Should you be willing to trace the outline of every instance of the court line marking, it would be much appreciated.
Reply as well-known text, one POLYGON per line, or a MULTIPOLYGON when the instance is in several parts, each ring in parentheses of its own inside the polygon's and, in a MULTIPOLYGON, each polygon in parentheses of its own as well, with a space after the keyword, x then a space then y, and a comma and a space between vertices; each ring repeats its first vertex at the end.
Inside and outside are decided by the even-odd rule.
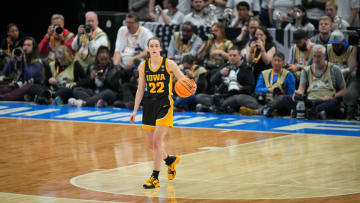
MULTIPOLYGON (((256 144, 261 143, 266 141, 270 141, 287 138, 289 137, 301 135, 320 135, 318 134, 306 134, 301 133, 297 134, 290 134, 282 136, 267 139, 257 140, 253 142, 242 143, 242 144, 228 146, 217 149, 213 149, 209 150, 196 152, 182 155, 178 155, 181 157, 193 156, 198 154, 205 153, 212 151, 222 150, 237 147, 245 146, 251 144, 256 144)), ((90 188, 86 186, 81 186, 75 182, 77 179, 87 175, 92 174, 102 173, 105 171, 96 171, 77 176, 70 179, 70 183, 75 186, 84 189, 92 191, 102 192, 107 193, 121 195, 126 195, 142 197, 146 197, 146 195, 142 195, 127 193, 128 194, 119 193, 104 191, 97 189, 90 188)), ((360 194, 358 192, 348 193, 343 193, 345 194, 340 193, 335 195, 321 196, 289 197, 285 195, 283 199, 277 198, 255 198, 259 200, 272 199, 272 200, 277 199, 283 200, 288 199, 299 199, 318 198, 335 197, 343 195, 360 194)), ((310 186, 310 187, 303 186, 289 185, 274 184, 258 183, 244 183, 246 184, 267 185, 271 186, 288 187, 314 188, 317 189, 340 190, 353 190, 351 189, 332 188, 314 187, 310 186)), ((106 170, 106 172, 110 172, 140 165, 146 165, 154 161, 148 161, 142 163, 115 168, 106 170)), ((225 198, 211 198, 210 200, 256 200, 253 198, 243 198, 239 199, 231 198, 223 199, 225 198)), ((177 198, 186 199, 204 199, 202 198, 175 197, 177 198)), ((170 198, 166 196, 159 196, 162 194, 159 194, 158 198, 170 198)), ((147 176, 141 176, 129 175, 127 176, 144 177, 149 177, 147 176)), ((355 139, 359 137, 357 137, 350 137, 355 139)), ((192 180, 198 180, 196 179, 189 179, 192 180)), ((326 134, 321 136, 327 136, 326 134)), ((201 181, 205 181, 202 178, 201 181)), ((212 182, 211 180, 206 182, 212 182)), ((213 182, 218 182, 217 180, 213 182)))
POLYGON ((57 197, 41 196, 34 195, 22 194, 12 193, 4 192, 0 192, 0 196, 4 195, 8 195, 12 197, 15 196, 24 197, 32 197, 42 199, 41 201, 45 201, 49 199, 52 199, 52 203, 54 201, 65 200, 74 201, 91 202, 98 203, 96 202, 102 203, 100 202, 111 203, 127 203, 125 202, 116 202, 112 201, 94 200, 79 199, 71 198, 57 197))

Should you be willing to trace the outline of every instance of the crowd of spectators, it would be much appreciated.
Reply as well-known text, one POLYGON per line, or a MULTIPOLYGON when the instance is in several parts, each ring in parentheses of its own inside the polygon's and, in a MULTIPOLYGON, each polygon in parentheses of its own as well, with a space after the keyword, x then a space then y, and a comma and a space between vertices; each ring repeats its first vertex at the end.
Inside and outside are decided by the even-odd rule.
POLYGON ((18 25, 12 24, 7 25, 7 37, 1 41, 0 62, 0 100, 19 100, 32 101, 38 104, 62 105, 67 104, 75 107, 88 106, 104 107, 109 106, 133 108, 138 76, 137 66, 147 57, 147 41, 156 34, 144 26, 140 26, 140 21, 151 21, 163 24, 180 26, 179 30, 169 35, 171 39, 164 55, 177 62, 183 73, 197 82, 197 93, 189 98, 180 98, 174 91, 175 111, 199 111, 219 113, 240 113, 244 115, 285 116, 315 119, 337 118, 353 120, 358 116, 360 91, 359 50, 359 15, 360 1, 356 0, 343 1, 335 0, 162 0, 162 4, 156 5, 156 0, 129 0, 129 12, 117 33, 116 42, 111 43, 107 34, 100 28, 97 13, 89 10, 85 15, 85 21, 78 26, 77 33, 66 29, 64 16, 56 13, 51 17, 49 26, 44 25, 45 35, 38 44, 32 37, 22 35, 18 25), (291 31, 293 40, 291 49, 287 53, 288 59, 277 49, 269 28, 280 30, 291 31), (234 39, 227 39, 226 28, 236 28, 240 31, 234 39), (197 26, 209 27, 209 31, 202 36, 197 33, 197 26), (346 29, 354 30, 349 37, 343 34, 346 29), (111 53, 111 46, 116 49, 111 53))

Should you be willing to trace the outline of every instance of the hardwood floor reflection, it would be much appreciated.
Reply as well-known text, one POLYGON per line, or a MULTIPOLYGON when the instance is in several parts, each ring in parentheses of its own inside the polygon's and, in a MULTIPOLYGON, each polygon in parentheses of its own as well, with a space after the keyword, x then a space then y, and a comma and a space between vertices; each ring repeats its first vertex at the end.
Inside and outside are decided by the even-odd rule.
MULTIPOLYGON (((80 188, 69 183, 71 179, 78 176, 98 171, 102 172, 111 169, 127 166, 131 167, 137 164, 141 164, 152 160, 152 153, 145 147, 145 138, 140 126, 89 123, 35 120, 0 118, 0 181, 4 184, 0 184, 0 198, 9 202, 19 202, 30 201, 37 202, 33 198, 49 197, 75 199, 105 201, 124 202, 128 201, 137 202, 149 201, 158 202, 191 202, 191 199, 176 198, 176 189, 173 196, 159 196, 152 194, 141 196, 136 196, 124 194, 115 194, 80 188), (31 196, 15 196, 11 194, 26 195, 31 196)), ((212 146, 221 148, 256 142, 256 150, 263 150, 264 155, 277 152, 268 157, 255 155, 251 156, 252 149, 249 144, 245 151, 241 151, 242 161, 250 162, 245 166, 250 174, 259 174, 258 169, 249 167, 258 165, 265 161, 261 158, 266 157, 266 161, 278 161, 282 153, 287 154, 286 158, 293 158, 291 149, 299 151, 304 150, 314 152, 316 145, 311 145, 310 138, 305 136, 282 143, 269 140, 278 137, 284 137, 288 134, 270 133, 259 133, 249 132, 179 128, 173 128, 165 139, 167 151, 171 154, 185 155, 183 173, 192 166, 187 164, 186 158, 194 153, 201 152, 207 153, 212 146), (303 148, 291 147, 296 142, 310 143, 303 148), (281 149, 278 154, 277 149, 281 149)), ((315 202, 332 201, 351 202, 360 201, 360 194, 304 199, 252 200, 226 200, 230 202, 304 202, 315 202)), ((359 170, 359 157, 355 147, 359 145, 359 141, 355 138, 343 142, 339 137, 333 143, 328 139, 319 138, 318 142, 323 142, 345 153, 352 153, 352 157, 356 158, 353 164, 354 170, 359 170), (345 144, 354 144, 353 148, 346 149, 345 144), (339 149, 339 143, 344 143, 344 149, 339 149)), ((358 174, 351 177, 355 181, 350 189, 359 189, 360 183, 358 174)), ((209 157, 219 156, 218 161, 226 159, 229 152, 220 155, 214 151, 209 157)), ((224 202, 227 198, 219 200, 213 200, 205 198, 201 198, 193 201, 208 202, 224 202)), ((141 188, 141 183, 129 176, 128 184, 135 183, 141 188)), ((116 175, 111 178, 112 183, 111 188, 116 187, 117 177, 116 175)), ((320 143, 317 150, 330 150, 320 143)), ((118 186, 124 185, 124 180, 119 178, 118 186)), ((226 165, 219 165, 219 171, 226 169, 226 165)), ((200 163, 205 161, 199 156, 196 160, 200 163)), ((302 157, 305 162, 309 158, 307 154, 302 157)), ((55 199, 54 201, 64 202, 66 199, 55 199)), ((257 190, 261 190, 261 187, 252 187, 257 190)), ((186 183, 181 190, 187 189, 186 183)), ((132 170, 144 170, 140 167, 132 170)), ((167 171, 162 171, 164 178, 167 171)), ((150 171, 146 174, 140 173, 145 176, 149 175, 150 171)), ((232 172, 224 170, 224 174, 232 172)), ((168 186, 167 182, 163 181, 164 185, 168 186)), ((225 193, 229 191, 216 191, 225 193)), ((180 176, 178 182, 182 182, 180 176)), ((342 181, 334 178, 334 181, 342 181)), ((212 172, 208 172, 210 177, 212 172)), ((334 161, 325 159, 329 162, 334 161)))

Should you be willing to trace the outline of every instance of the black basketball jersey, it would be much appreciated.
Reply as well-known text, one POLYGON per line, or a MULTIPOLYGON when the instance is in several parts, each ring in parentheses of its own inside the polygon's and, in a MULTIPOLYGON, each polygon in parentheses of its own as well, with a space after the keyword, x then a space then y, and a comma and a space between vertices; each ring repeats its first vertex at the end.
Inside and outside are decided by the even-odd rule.
POLYGON ((150 62, 151 64, 150 58, 145 61, 144 68, 144 72, 146 84, 146 95, 151 96, 159 96, 172 95, 172 73, 170 73, 167 67, 167 58, 161 57, 161 61, 158 67, 151 67, 153 68, 157 68, 153 70, 153 69, 150 68, 150 62))

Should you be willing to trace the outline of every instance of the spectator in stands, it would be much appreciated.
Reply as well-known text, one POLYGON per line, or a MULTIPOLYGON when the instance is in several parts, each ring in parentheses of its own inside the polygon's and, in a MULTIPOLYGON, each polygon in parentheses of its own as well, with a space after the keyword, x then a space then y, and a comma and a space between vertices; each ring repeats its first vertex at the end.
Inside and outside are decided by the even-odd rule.
POLYGON ((238 6, 237 6, 240 2, 244 2, 248 3, 249 7, 249 15, 252 16, 257 16, 260 12, 260 5, 258 0, 228 0, 226 6, 228 8, 229 8, 233 9, 235 16, 238 12, 238 6))
POLYGON ((360 1, 358 0, 346 0, 348 1, 340 0, 335 0, 338 6, 338 16, 340 16, 342 17, 349 23, 350 27, 360 27, 359 11, 360 7, 360 1))
POLYGON ((3 70, 3 75, 7 77, 10 82, 6 84, 0 85, 0 100, 23 100, 26 94, 30 93, 30 89, 33 83, 37 83, 41 82, 42 76, 42 66, 41 62, 37 48, 37 44, 34 38, 30 37, 25 37, 22 45, 22 49, 18 48, 14 49, 13 50, 10 56, 10 59, 5 66, 3 70))
POLYGON ((94 63, 95 61, 97 51, 100 46, 105 46, 110 47, 109 40, 106 33, 102 29, 98 27, 98 17, 96 13, 92 11, 90 11, 85 14, 85 25, 80 25, 78 28, 78 33, 73 41, 72 46, 73 50, 76 50, 75 61, 78 61, 84 70, 85 73, 89 65, 94 63))
POLYGON ((351 71, 355 73, 355 76, 346 91, 344 95, 344 99, 343 100, 345 104, 346 110, 346 119, 349 120, 355 120, 356 112, 359 112, 358 111, 357 107, 360 96, 360 70, 359 65, 360 60, 359 43, 358 45, 354 47, 356 53, 356 57, 353 58, 353 60, 349 61, 349 64, 351 71))
POLYGON ((293 96, 284 97, 281 103, 282 108, 289 111, 292 110, 296 113, 296 107, 297 101, 305 95, 307 99, 305 101, 307 112, 314 113, 314 115, 309 118, 316 118, 325 119, 329 116, 336 116, 339 110, 339 101, 343 96, 346 90, 346 85, 340 69, 337 65, 326 61, 326 48, 322 45, 316 44, 313 48, 313 64, 306 67, 302 70, 299 87, 293 96))
MULTIPOLYGON (((148 0, 128 0, 128 12, 131 13, 132 13, 138 16, 139 21, 143 21, 154 20, 155 18, 155 14, 154 16, 153 10, 150 9, 150 5, 148 0)), ((151 5, 155 5, 155 1, 152 1, 153 4, 151 5)), ((152 9, 154 8, 153 6, 152 9)))
POLYGON ((207 0, 208 4, 212 4, 216 7, 215 14, 217 18, 218 19, 224 18, 223 17, 223 16, 226 6, 227 0, 207 0))
POLYGON ((325 15, 325 2, 327 1, 321 0, 302 0, 301 2, 304 7, 306 8, 307 15, 309 20, 315 27, 316 28, 318 28, 320 18, 325 15))
POLYGON ((347 82, 350 82, 348 80, 350 76, 350 69, 348 65, 349 61, 353 60, 353 57, 356 57, 356 52, 353 46, 348 44, 350 43, 346 39, 345 41, 344 35, 341 31, 337 30, 336 30, 331 33, 331 35, 329 41, 327 45, 327 57, 328 61, 333 63, 340 67, 341 71, 344 75, 344 76, 347 82))
MULTIPOLYGON (((177 8, 180 11, 186 16, 187 14, 191 13, 192 7, 192 0, 180 0, 178 5, 177 8)), ((149 0, 151 1, 153 0, 149 0)))
MULTIPOLYGON (((180 70, 184 73, 184 75, 192 79, 196 82, 197 86, 197 88, 196 92, 198 93, 202 93, 206 92, 208 84, 207 83, 207 77, 208 71, 202 66, 197 65, 196 62, 196 58, 191 55, 187 55, 183 57, 182 63, 183 64, 179 65, 180 70)), ((174 102, 174 107, 175 107, 174 111, 181 112, 185 110, 187 111, 190 110, 194 110, 195 108, 196 101, 195 99, 195 95, 189 96, 191 97, 185 98, 177 97, 175 101, 174 102)))
POLYGON ((331 34, 331 21, 330 17, 326 16, 322 16, 319 21, 319 34, 318 34, 314 36, 310 39, 312 43, 319 44, 326 46, 326 44, 327 44, 331 34))
POLYGON ((301 29, 305 31, 310 32, 314 31, 315 29, 314 25, 310 23, 307 16, 306 9, 302 6, 300 5, 296 5, 292 10, 289 17, 291 20, 291 22, 286 25, 285 30, 289 30, 296 31, 296 30, 301 29))
POLYGON ((88 73, 84 79, 80 81, 78 85, 74 88, 72 93, 73 97, 68 100, 68 104, 74 107, 89 106, 103 107, 109 105, 107 104, 112 104, 116 97, 115 93, 117 85, 115 85, 112 79, 116 74, 116 69, 113 67, 111 58, 110 51, 107 47, 102 46, 98 50, 95 63, 89 66, 88 73))
POLYGON ((69 49, 73 51, 72 47, 72 43, 74 39, 74 34, 64 27, 64 16, 59 14, 53 14, 51 18, 51 22, 47 30, 47 33, 39 44, 39 52, 43 57, 47 57, 48 61, 52 61, 55 60, 55 55, 54 51, 57 46, 64 45, 68 47, 69 49))
POLYGON ((338 16, 337 12, 338 10, 338 6, 334 0, 329 0, 331 1, 326 2, 326 6, 325 11, 326 9, 326 15, 330 17, 332 21, 332 30, 341 29, 346 29, 348 26, 349 28, 349 23, 344 19, 342 17, 338 16))
POLYGON ((211 81, 212 86, 217 85, 218 89, 213 100, 215 107, 215 112, 222 112, 231 113, 239 111, 239 108, 254 91, 255 84, 255 80, 251 68, 242 60, 241 49, 235 46, 229 50, 229 63, 220 68, 218 72, 211 77, 211 81))
POLYGON ((249 22, 249 25, 244 25, 241 30, 241 32, 236 38, 234 44, 235 44, 239 47, 244 47, 249 45, 252 40, 255 36, 255 32, 256 30, 260 25, 260 21, 256 18, 251 18, 249 22))
POLYGON ((216 16, 209 16, 209 14, 204 12, 204 8, 207 6, 205 0, 192 0, 192 5, 193 11, 185 16, 184 18, 184 22, 188 21, 192 22, 195 26, 209 26, 213 24, 209 20, 214 17, 216 18, 216 16))
POLYGON ((55 61, 50 62, 51 77, 49 78, 48 82, 50 86, 50 90, 55 92, 55 98, 53 101, 53 105, 58 105, 63 104, 63 102, 68 100, 72 95, 72 88, 76 86, 81 79, 85 78, 86 75, 83 68, 79 62, 80 61, 74 61, 70 49, 67 47, 62 45, 55 48, 55 61))
POLYGON ((156 5, 155 9, 158 13, 157 14, 157 20, 155 20, 159 23, 172 24, 183 24, 184 14, 180 12, 182 11, 177 10, 176 5, 177 7, 178 1, 179 0, 163 0, 163 6, 165 9, 163 10, 160 5, 156 5))
POLYGON ((271 62, 272 66, 272 69, 262 71, 257 81, 255 92, 256 98, 249 96, 242 96, 244 97, 238 100, 241 102, 241 106, 240 110, 243 115, 255 114, 259 114, 264 115, 268 117, 273 117, 275 108, 278 114, 285 115, 289 112, 284 112, 277 108, 284 95, 293 95, 295 88, 295 78, 292 73, 285 69, 285 59, 284 55, 280 52, 276 52, 271 62))
POLYGON ((272 37, 266 28, 262 26, 261 26, 256 29, 255 33, 255 37, 246 50, 246 59, 247 63, 251 65, 254 74, 254 78, 257 80, 259 75, 262 71, 270 68, 270 65, 274 54, 276 50, 275 45, 272 39, 272 37))
POLYGON ((287 24, 282 22, 284 21, 284 20, 282 16, 286 16, 283 14, 287 14, 295 6, 301 3, 301 1, 297 0, 270 0, 269 5, 269 15, 270 25, 273 27, 277 27, 277 23, 281 24, 281 27, 284 28, 284 26, 287 24))
POLYGON ((229 56, 227 52, 233 45, 231 41, 226 38, 224 25, 219 22, 214 24, 211 28, 212 38, 214 39, 209 39, 203 43, 198 52, 198 59, 200 60, 204 60, 204 64, 207 69, 212 69, 220 67, 222 65, 228 60, 229 56))
POLYGON ((0 54, 0 71, 2 70, 4 66, 7 62, 14 48, 21 47, 21 42, 23 37, 21 33, 20 33, 17 25, 13 23, 11 23, 7 25, 6 33, 7 31, 7 37, 1 41, 0 49, 1 47, 0 54))
POLYGON ((302 69, 306 66, 310 65, 310 64, 312 60, 312 49, 313 45, 309 39, 308 40, 307 33, 303 30, 298 30, 293 33, 293 42, 295 43, 291 48, 288 61, 289 66, 288 69, 290 71, 294 74, 298 82, 300 80, 300 76, 302 69))
POLYGON ((249 12, 249 5, 247 2, 243 1, 242 1, 238 3, 236 7, 237 9, 237 14, 235 18, 233 19, 230 27, 238 28, 242 28, 244 26, 248 26, 249 24, 250 17, 249 12))
POLYGON ((194 26, 191 22, 187 21, 186 22, 182 24, 180 32, 174 32, 173 37, 172 35, 168 50, 168 55, 167 53, 168 58, 172 59, 180 63, 182 59, 185 55, 191 55, 195 57, 197 52, 199 49, 202 43, 202 41, 199 36, 196 35, 194 26))
POLYGON ((137 15, 133 13, 129 13, 126 17, 125 22, 126 26, 121 26, 117 34, 115 50, 113 58, 113 62, 114 66, 119 66, 123 69, 127 71, 133 72, 132 68, 136 68, 136 63, 147 56, 147 41, 154 35, 151 31, 145 27, 139 25, 139 19, 137 15))

